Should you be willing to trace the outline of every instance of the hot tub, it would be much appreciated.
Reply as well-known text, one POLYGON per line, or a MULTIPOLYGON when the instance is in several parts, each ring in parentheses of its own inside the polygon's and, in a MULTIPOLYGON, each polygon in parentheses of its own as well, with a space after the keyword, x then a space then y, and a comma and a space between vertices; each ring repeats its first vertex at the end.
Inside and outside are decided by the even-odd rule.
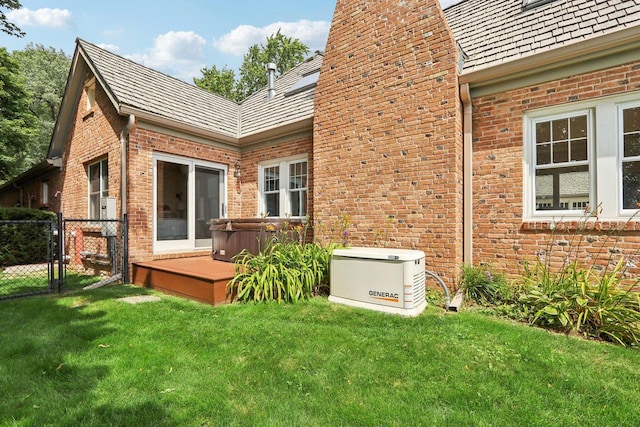
POLYGON ((264 249, 266 244, 274 237, 297 239, 297 232, 289 231, 303 226, 302 220, 265 218, 229 218, 225 219, 212 219, 210 229, 212 233, 212 256, 214 260, 233 261, 233 257, 245 249, 254 255, 264 249))

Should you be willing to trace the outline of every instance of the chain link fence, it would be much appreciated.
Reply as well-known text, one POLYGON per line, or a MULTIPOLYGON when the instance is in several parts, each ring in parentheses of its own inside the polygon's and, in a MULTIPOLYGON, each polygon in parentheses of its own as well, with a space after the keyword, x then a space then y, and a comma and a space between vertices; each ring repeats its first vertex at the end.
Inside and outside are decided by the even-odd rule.
POLYGON ((127 220, 114 220, 64 219, 59 213, 57 219, 20 221, 10 220, 0 220, 0 300, 84 287, 96 287, 104 284, 128 282, 127 220))
POLYGON ((60 285, 60 270, 56 268, 58 222, 54 219, 49 220, 28 220, 14 221, 4 220, 0 221, 0 299, 54 292, 60 285))
POLYGON ((121 282, 128 279, 128 272, 126 244, 127 225, 125 221, 113 220, 64 219, 62 240, 65 277, 72 273, 94 276, 100 281, 115 282, 121 282))

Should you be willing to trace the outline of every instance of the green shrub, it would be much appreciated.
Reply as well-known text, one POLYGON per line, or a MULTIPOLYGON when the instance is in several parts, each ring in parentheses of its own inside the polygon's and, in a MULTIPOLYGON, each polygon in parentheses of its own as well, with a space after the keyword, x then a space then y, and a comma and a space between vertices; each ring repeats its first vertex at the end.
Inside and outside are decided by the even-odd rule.
POLYGON ((34 209, 20 208, 0 208, 0 221, 31 221, 26 223, 0 223, 0 267, 15 265, 33 264, 46 262, 49 255, 50 233, 49 222, 55 219, 54 213, 34 209))
POLYGON ((239 300, 256 302, 273 300, 281 302, 295 302, 301 299, 309 298, 316 294, 325 293, 328 288, 328 272, 330 258, 333 246, 322 247, 315 243, 303 243, 296 241, 282 241, 275 237, 268 242, 264 249, 255 255, 243 250, 236 258, 236 274, 228 285, 229 292, 233 292, 239 300))
POLYGON ((598 272, 592 268, 580 268, 576 262, 566 264, 561 270, 556 272, 550 271, 547 264, 538 261, 533 268, 526 270, 518 299, 514 304, 525 310, 531 323, 555 329, 567 333, 577 333, 585 337, 602 339, 620 344, 633 346, 637 345, 640 338, 640 294, 632 289, 638 282, 631 286, 623 286, 625 261, 622 257, 611 271, 598 272))
POLYGON ((504 300, 507 296, 509 291, 506 280, 503 274, 494 272, 489 266, 476 266, 467 264, 462 266, 462 274, 461 287, 465 294, 465 298, 484 305, 489 305, 497 303, 504 300))

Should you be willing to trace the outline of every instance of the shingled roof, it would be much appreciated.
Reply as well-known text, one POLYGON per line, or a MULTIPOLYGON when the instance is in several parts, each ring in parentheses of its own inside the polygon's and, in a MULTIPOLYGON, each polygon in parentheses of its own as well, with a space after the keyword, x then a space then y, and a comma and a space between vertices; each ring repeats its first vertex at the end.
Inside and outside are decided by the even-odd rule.
POLYGON ((507 62, 594 38, 635 26, 640 25, 640 0, 556 0, 525 8, 522 0, 465 0, 444 10, 445 16, 457 42, 464 52, 466 58, 462 72, 469 72, 502 64, 507 62))
POLYGON ((78 48, 92 70, 112 99, 120 114, 125 106, 196 127, 204 130, 208 130, 237 138, 238 128, 239 105, 223 97, 141 65, 78 38, 78 48))
POLYGON ((302 77, 319 70, 323 55, 317 51, 313 56, 278 78, 275 83, 276 96, 268 100, 266 87, 252 95, 240 104, 134 62, 83 40, 77 39, 78 51, 108 94, 114 105, 120 114, 131 112, 143 112, 155 117, 181 123, 203 131, 228 137, 235 140, 308 120, 309 124, 313 114, 313 84, 293 93, 288 93, 291 87, 302 77))
POLYGON ((278 128, 307 119, 311 120, 313 116, 313 98, 315 91, 315 83, 293 91, 290 89, 305 76, 311 76, 315 73, 319 73, 323 57, 322 53, 316 51, 316 54, 300 64, 276 80, 275 85, 276 95, 268 100, 268 87, 263 88, 246 99, 241 106, 241 136, 246 137, 266 130, 278 128))

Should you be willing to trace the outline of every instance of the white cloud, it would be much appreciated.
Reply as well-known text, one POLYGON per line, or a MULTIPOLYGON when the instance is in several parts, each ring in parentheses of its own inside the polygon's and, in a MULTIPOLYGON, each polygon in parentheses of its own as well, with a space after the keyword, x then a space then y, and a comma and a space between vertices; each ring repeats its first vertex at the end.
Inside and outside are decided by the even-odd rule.
POLYGON ((119 46, 111 44, 103 43, 101 44, 96 44, 101 48, 107 50, 114 53, 119 54, 120 50, 119 46))
POLYGON ((308 46, 312 52, 316 50, 324 50, 330 26, 330 22, 320 21, 299 20, 295 22, 276 22, 264 27, 256 27, 249 25, 242 25, 237 27, 230 32, 214 40, 213 44, 219 51, 237 56, 241 56, 245 54, 250 46, 256 44, 265 44, 267 38, 279 30, 288 37, 296 38, 300 40, 308 46))
POLYGON ((130 59, 151 68, 190 82, 193 76, 198 75, 199 71, 203 66, 203 49, 206 44, 206 40, 195 32, 178 32, 170 31, 155 38, 153 47, 143 54, 135 54, 126 56, 130 59))
POLYGON ((69 28, 72 24, 72 13, 68 10, 44 8, 33 10, 26 8, 22 8, 20 9, 11 11, 6 14, 9 21, 14 23, 19 26, 45 27, 52 28, 69 28))

